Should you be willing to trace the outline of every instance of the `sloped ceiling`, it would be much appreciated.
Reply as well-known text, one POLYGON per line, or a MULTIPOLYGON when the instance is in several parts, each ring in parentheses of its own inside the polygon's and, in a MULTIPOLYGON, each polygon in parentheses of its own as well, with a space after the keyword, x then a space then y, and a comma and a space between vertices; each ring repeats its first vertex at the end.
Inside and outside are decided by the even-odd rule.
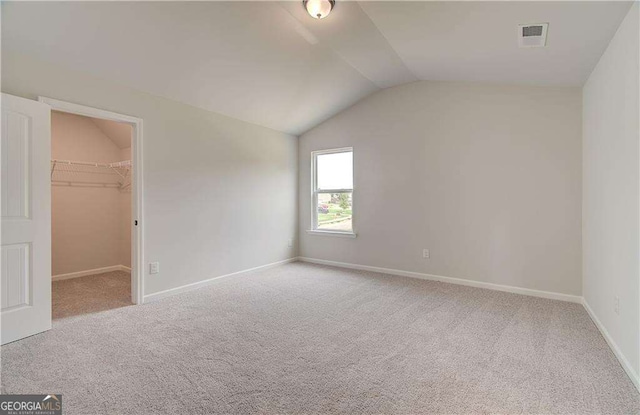
POLYGON ((580 86, 584 84, 630 8, 631 2, 566 1, 428 2, 363 2, 362 7, 404 62, 418 78, 425 80, 454 80, 552 85, 580 86), (532 23, 549 23, 546 48, 517 48, 517 25, 532 23))
POLYGON ((115 143, 118 148, 123 149, 131 147, 132 129, 130 125, 113 121, 94 118, 90 118, 95 125, 108 137, 115 143))
POLYGON ((25 54, 84 71, 131 87, 277 130, 298 135, 379 89, 419 80, 452 80, 527 83, 546 85, 582 85, 632 3, 624 2, 338 2, 334 11, 328 18, 319 21, 309 18, 299 1, 272 2, 2 2, 2 49, 25 54), (517 49, 516 36, 517 24, 549 22, 549 47, 542 49, 517 49))

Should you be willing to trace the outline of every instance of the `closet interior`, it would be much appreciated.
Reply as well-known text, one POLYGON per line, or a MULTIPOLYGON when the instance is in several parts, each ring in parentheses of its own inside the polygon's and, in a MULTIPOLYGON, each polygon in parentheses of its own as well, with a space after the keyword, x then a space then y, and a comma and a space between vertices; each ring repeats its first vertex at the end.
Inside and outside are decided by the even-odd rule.
POLYGON ((102 311, 131 304, 131 192, 133 165, 131 161, 131 126, 112 121, 53 111, 51 122, 52 245, 52 308, 54 319, 102 311))

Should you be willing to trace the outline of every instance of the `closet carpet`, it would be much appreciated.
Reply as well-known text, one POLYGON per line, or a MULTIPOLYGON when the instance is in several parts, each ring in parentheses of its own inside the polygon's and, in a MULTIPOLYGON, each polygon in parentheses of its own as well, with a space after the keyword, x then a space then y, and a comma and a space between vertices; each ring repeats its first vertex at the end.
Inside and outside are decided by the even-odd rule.
POLYGON ((115 271, 77 278, 56 281, 52 282, 52 316, 54 320, 103 311, 132 305, 131 298, 131 279, 130 274, 122 271, 115 271))
POLYGON ((64 414, 184 414, 245 413, 443 414, 490 413, 513 414, 636 414, 640 412, 640 400, 637 392, 581 305, 455 285, 300 263, 295 263, 219 280, 210 286, 142 305, 57 320, 52 330, 2 347, 2 393, 63 393, 64 414))

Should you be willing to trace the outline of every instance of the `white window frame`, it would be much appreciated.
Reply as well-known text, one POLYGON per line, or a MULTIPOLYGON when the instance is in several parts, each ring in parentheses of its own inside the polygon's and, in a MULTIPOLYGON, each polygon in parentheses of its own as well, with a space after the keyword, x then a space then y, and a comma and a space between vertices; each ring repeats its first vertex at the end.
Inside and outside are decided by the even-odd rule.
POLYGON ((355 228, 355 184, 354 182, 351 189, 328 189, 318 190, 317 185, 317 156, 323 155, 348 152, 352 153, 354 169, 353 174, 355 177, 355 153, 352 147, 341 148, 313 151, 311 153, 311 229, 306 233, 317 235, 333 236, 354 238, 356 237, 355 228), (318 208, 318 193, 352 193, 352 231, 328 230, 317 229, 318 208))

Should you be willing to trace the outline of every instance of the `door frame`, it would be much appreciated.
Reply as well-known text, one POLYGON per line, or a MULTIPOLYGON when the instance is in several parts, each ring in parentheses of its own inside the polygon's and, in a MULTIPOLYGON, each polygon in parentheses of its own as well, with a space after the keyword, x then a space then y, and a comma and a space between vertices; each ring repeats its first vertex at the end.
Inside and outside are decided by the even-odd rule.
POLYGON ((144 230, 143 188, 143 119, 127 115, 112 112, 96 108, 41 96, 37 100, 49 105, 51 110, 95 118, 104 119, 129 124, 132 128, 132 160, 133 166, 132 205, 131 244, 132 248, 131 277, 131 297, 133 304, 142 304, 144 300, 144 280, 143 276, 144 264, 144 230))

